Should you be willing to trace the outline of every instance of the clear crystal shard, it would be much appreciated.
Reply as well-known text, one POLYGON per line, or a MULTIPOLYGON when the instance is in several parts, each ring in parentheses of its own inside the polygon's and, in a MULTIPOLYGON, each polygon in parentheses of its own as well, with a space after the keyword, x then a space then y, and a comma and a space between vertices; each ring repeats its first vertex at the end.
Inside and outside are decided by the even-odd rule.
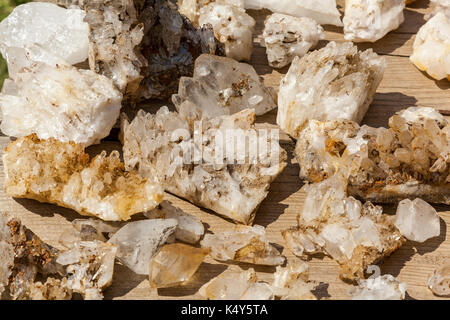
POLYGON ((450 295, 450 265, 447 264, 435 270, 430 277, 428 281, 428 286, 433 293, 438 296, 442 296, 449 297, 450 295))
POLYGON ((405 299, 406 288, 406 284, 399 281, 391 275, 385 274, 377 277, 359 281, 358 287, 351 291, 352 300, 401 300, 405 299))
POLYGON ((312 292, 318 284, 309 280, 309 267, 307 263, 299 260, 294 261, 289 261, 286 267, 278 266, 274 275, 274 279, 272 285, 272 289, 275 296, 283 300, 317 300, 317 299, 312 292))

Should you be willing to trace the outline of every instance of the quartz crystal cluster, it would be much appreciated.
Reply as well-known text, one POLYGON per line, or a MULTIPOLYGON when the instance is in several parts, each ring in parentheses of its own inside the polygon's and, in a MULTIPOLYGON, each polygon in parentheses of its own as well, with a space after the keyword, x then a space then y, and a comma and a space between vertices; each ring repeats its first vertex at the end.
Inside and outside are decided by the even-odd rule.
POLYGON ((439 268, 433 272, 428 281, 428 286, 433 293, 438 296, 450 297, 450 265, 448 264, 439 268))
POLYGON ((386 275, 380 276, 359 281, 359 286, 351 291, 352 300, 401 300, 405 299, 406 288, 406 284, 399 281, 391 275, 387 274, 386 275))
POLYGON ((449 52, 450 40, 450 12, 447 16, 442 12, 438 12, 435 16, 430 19, 425 25, 423 25, 417 34, 413 46, 413 53, 410 57, 410 60, 415 64, 417 68, 425 72, 433 78, 437 80, 441 80, 446 78, 450 80, 450 56, 449 52))
POLYGON ((356 42, 374 42, 384 37, 389 32, 398 28, 404 20, 404 16, 403 12, 405 7, 405 0, 345 0, 345 15, 343 19, 344 29, 344 36, 346 40, 350 40, 356 42))
POLYGON ((240 8, 244 8, 244 0, 178 0, 177 3, 179 12, 185 16, 197 27, 199 23, 200 9, 203 7, 208 5, 213 2, 219 4, 234 6, 240 8))
POLYGON ((353 196, 376 202, 393 203, 406 198, 421 198, 428 202, 450 204, 450 198, 450 126, 445 118, 433 108, 425 107, 412 107, 402 111, 390 118, 388 128, 373 128, 365 125, 361 127, 354 122, 341 120, 327 121, 310 121, 299 137, 295 151, 300 167, 300 177, 315 183, 330 177, 338 170, 344 169, 348 182, 348 193, 353 196))
POLYGON ((53 139, 41 140, 34 135, 29 136, 20 138, 10 144, 3 153, 3 162, 5 173, 5 189, 8 195, 13 197, 34 199, 43 202, 49 202, 73 209, 83 215, 91 215, 109 221, 128 220, 133 214, 153 209, 162 201, 163 191, 159 185, 149 178, 142 178, 135 173, 125 171, 118 152, 114 150, 108 157, 105 151, 91 160, 81 144, 65 143, 53 139))
POLYGON ((269 16, 266 20, 263 35, 269 65, 276 68, 281 68, 286 66, 291 63, 295 56, 302 57, 311 49, 317 45, 318 41, 324 38, 323 28, 313 19, 305 17, 297 17, 276 13, 269 16))
POLYGON ((156 177, 166 190, 195 204, 214 211, 219 214, 244 224, 250 224, 253 220, 256 211, 262 201, 267 195, 270 184, 285 167, 286 152, 280 147, 277 137, 271 133, 262 134, 254 129, 255 111, 248 109, 230 116, 224 116, 202 121, 192 121, 196 118, 187 118, 178 113, 170 112, 167 107, 163 107, 154 115, 140 111, 132 122, 122 119, 122 134, 125 165, 128 170, 136 169, 143 177, 156 177), (244 144, 239 147, 237 141, 241 141, 244 144), (252 142, 247 145, 248 138, 252 142), (258 145, 259 151, 254 149, 258 145))
POLYGON ((272 285, 272 290, 275 296, 283 300, 315 300, 318 298, 311 292, 317 287, 317 283, 309 280, 309 267, 307 263, 299 261, 289 261, 286 267, 277 266, 272 285))
POLYGON ((330 42, 326 47, 308 54, 301 58, 295 57, 285 77, 281 80, 278 98, 278 106, 277 123, 282 129, 296 139, 310 119, 318 120, 349 119, 357 122, 361 122, 371 103, 376 90, 382 79, 386 63, 384 58, 380 57, 370 49, 363 52, 358 51, 357 47, 349 42, 342 43, 330 42))
POLYGON ((230 58, 204 54, 199 57, 195 63, 194 74, 192 78, 186 77, 180 78, 178 93, 172 96, 172 101, 178 110, 188 110, 192 113, 196 113, 200 114, 202 118, 212 118, 224 115, 230 115, 249 108, 254 108, 257 115, 261 115, 276 108, 274 99, 270 91, 265 87, 257 73, 251 65, 244 63, 240 63, 230 58))

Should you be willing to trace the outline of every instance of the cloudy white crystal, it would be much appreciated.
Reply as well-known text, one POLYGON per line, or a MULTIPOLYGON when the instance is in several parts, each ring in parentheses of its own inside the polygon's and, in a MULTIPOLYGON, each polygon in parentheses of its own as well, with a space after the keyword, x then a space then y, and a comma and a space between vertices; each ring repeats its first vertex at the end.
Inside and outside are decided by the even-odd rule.
POLYGON ((405 299, 406 287, 406 283, 401 282, 391 275, 385 274, 386 275, 379 276, 375 278, 371 278, 366 280, 360 280, 358 288, 356 288, 351 292, 352 300, 401 300, 405 299))
POLYGON ((439 296, 450 297, 450 264, 446 264, 437 269, 433 271, 428 281, 428 287, 435 295, 439 296))

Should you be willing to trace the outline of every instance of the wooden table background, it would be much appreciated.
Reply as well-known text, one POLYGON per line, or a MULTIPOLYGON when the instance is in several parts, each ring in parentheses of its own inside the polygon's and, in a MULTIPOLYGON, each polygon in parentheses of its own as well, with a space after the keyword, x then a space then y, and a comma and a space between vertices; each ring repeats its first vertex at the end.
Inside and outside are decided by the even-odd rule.
MULTIPOLYGON (((362 122, 372 126, 387 126, 387 119, 397 111, 410 106, 428 106, 450 111, 450 81, 435 81, 415 68, 409 60, 415 35, 421 26, 425 23, 424 16, 428 11, 429 1, 421 0, 411 5, 405 11, 405 22, 396 30, 374 44, 365 43, 358 46, 362 49, 373 47, 375 52, 386 57, 388 65, 383 79, 368 113, 362 122)), ((441 235, 422 244, 408 242, 380 265, 382 273, 390 273, 408 284, 407 299, 437 299, 427 288, 427 279, 434 269, 445 263, 450 263, 450 206, 435 206, 441 218, 441 235)), ((288 166, 271 186, 269 195, 263 202, 256 216, 255 223, 267 227, 267 234, 269 241, 278 244, 284 255, 292 259, 292 254, 285 248, 280 232, 295 224, 296 215, 302 210, 305 194, 301 190, 302 184, 298 177, 299 168, 292 154, 294 143, 284 134, 281 144, 289 153, 288 166)), ((196 299, 201 297, 196 293, 201 285, 223 272, 229 265, 217 262, 208 257, 190 282, 182 287, 154 290, 150 289, 146 277, 136 275, 126 267, 116 263, 113 284, 104 291, 105 299, 196 299)), ((81 217, 74 211, 56 206, 39 203, 33 200, 13 199, 5 194, 2 187, 0 192, 0 210, 14 214, 45 241, 59 248, 58 237, 69 227, 72 220, 81 217)), ((317 291, 319 296, 331 299, 348 299, 348 290, 351 286, 339 280, 339 266, 329 257, 310 259, 310 278, 322 282, 317 291)), ((260 44, 264 20, 269 11, 249 11, 257 21, 255 40, 255 48, 251 62, 264 79, 266 86, 277 88, 281 77, 288 69, 274 70, 268 66, 264 48, 260 44)), ((174 196, 167 195, 167 199, 188 212, 201 218, 209 231, 215 232, 232 227, 231 223, 174 196)), ((253 266, 261 279, 271 282, 275 268, 237 264, 238 268, 246 269, 253 266)), ((91 154, 106 150, 121 149, 120 143, 107 138, 102 144, 88 148, 91 154)), ((343 41, 342 28, 326 27, 326 40, 343 41)), ((276 110, 257 119, 258 123, 274 125, 276 118, 276 110)), ((8 137, 0 136, 1 151, 11 141, 8 137)), ((152 110, 169 102, 158 102, 144 108, 152 110)), ((385 212, 395 213, 395 207, 385 207, 385 212)), ((0 167, 0 180, 3 187, 3 170, 0 167)), ((141 214, 133 219, 144 218, 141 214)), ((321 46, 325 45, 327 41, 322 41, 321 46)))

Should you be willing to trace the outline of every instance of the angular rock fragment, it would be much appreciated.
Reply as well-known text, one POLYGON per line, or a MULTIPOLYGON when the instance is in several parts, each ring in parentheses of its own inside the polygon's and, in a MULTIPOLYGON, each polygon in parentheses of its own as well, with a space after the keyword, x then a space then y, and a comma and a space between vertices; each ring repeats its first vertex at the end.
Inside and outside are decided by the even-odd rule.
POLYGON ((356 42, 374 42, 384 37, 389 32, 398 28, 404 20, 404 16, 403 12, 405 7, 405 0, 345 0, 345 14, 343 19, 344 29, 344 39, 356 42))
POLYGON ((361 122, 371 103, 377 88, 382 79, 386 63, 384 58, 380 57, 370 49, 363 52, 358 51, 357 47, 348 42, 342 43, 330 42, 326 47, 308 54, 302 58, 295 57, 287 74, 281 81, 278 97, 278 106, 277 123, 282 129, 296 139, 309 119, 321 120, 346 119, 361 122))
POLYGON ((38 281, 31 284, 28 289, 27 294, 27 299, 34 300, 71 300, 73 291, 69 286, 67 278, 57 279, 49 277, 44 283, 38 281))
POLYGON ((194 247, 178 243, 173 244, 168 244, 161 248, 157 255, 150 260, 149 273, 150 288, 159 288, 172 287, 186 283, 195 273, 209 252, 209 250, 194 247))
POLYGON ((436 14, 440 12, 444 14, 449 18, 450 18, 450 1, 448 0, 430 0, 430 5, 431 13, 427 15, 425 15, 425 19, 427 20, 432 17, 436 14))
POLYGON ((176 238, 181 241, 192 244, 198 243, 200 239, 203 235, 205 230, 201 220, 196 217, 185 212, 179 208, 175 207, 168 201, 162 201, 158 207, 151 211, 145 213, 146 217, 153 219, 157 218, 164 219, 174 219, 178 221, 177 227, 174 234, 176 238))
POLYGON ((400 200, 407 198, 411 199, 420 198, 428 202, 450 204, 450 167, 449 162, 450 138, 450 127, 445 118, 432 108, 418 107, 411 107, 390 118, 388 128, 374 128, 366 126, 359 127, 356 123, 349 121, 311 121, 301 133, 298 139, 295 153, 300 166, 300 178, 315 182, 319 182, 331 176, 338 170, 344 169, 348 178, 348 194, 370 201, 388 203, 396 203, 400 200))
POLYGON ((431 205, 419 198, 412 201, 408 199, 404 199, 399 203, 394 223, 400 231, 408 240, 420 242, 424 242, 429 239, 440 235, 440 221, 436 211, 431 205))
POLYGON ((224 44, 226 56, 239 61, 249 61, 251 57, 253 49, 253 34, 256 21, 245 12, 245 9, 230 5, 213 2, 201 8, 199 18, 199 25, 201 26, 209 24, 213 26, 214 34, 219 41, 224 44))
POLYGON ((269 65, 276 68, 282 68, 291 63, 295 56, 302 57, 311 49, 317 45, 318 41, 324 38, 323 28, 313 19, 305 17, 295 17, 283 14, 276 13, 269 16, 266 20, 263 35, 269 65))
POLYGON ((33 62, 40 62, 55 66, 58 63, 76 64, 85 61, 88 57, 89 42, 88 37, 88 25, 83 21, 85 14, 81 9, 65 9, 51 3, 31 2, 16 7, 11 14, 0 23, 0 51, 8 63, 9 76, 15 80, 16 74, 24 68, 31 66, 33 62))
POLYGON ((448 52, 448 48, 450 45, 450 13, 446 16, 443 12, 439 12, 425 24, 421 28, 418 32, 414 41, 413 48, 413 53, 410 57, 410 60, 415 64, 418 69, 425 72, 433 78, 437 80, 441 80, 446 78, 450 81, 450 56, 448 52))
POLYGON ((434 271, 433 272, 428 281, 428 287, 435 295, 439 296, 450 297, 450 265, 444 265, 444 266, 434 271))
POLYGON ((130 123, 124 118, 122 122, 122 131, 125 163, 128 170, 136 169, 144 177, 156 175, 166 190, 195 204, 212 210, 239 223, 250 224, 258 207, 267 194, 270 184, 285 167, 286 152, 279 146, 276 130, 268 132, 256 131, 254 127, 255 114, 253 110, 245 110, 231 116, 225 116, 199 122, 194 118, 187 119, 180 114, 169 112, 168 107, 163 107, 154 115, 139 112, 136 118, 130 123), (257 145, 260 151, 255 151, 257 145), (248 146, 246 140, 250 140, 248 146))
POLYGON ((385 273, 385 275, 374 278, 359 281, 359 286, 351 291, 352 300, 401 300, 405 299, 406 288, 406 284, 399 281, 391 275, 385 273))
POLYGON ((108 157, 105 151, 91 160, 85 152, 83 145, 71 143, 63 143, 54 139, 40 140, 34 135, 20 138, 10 144, 3 153, 3 161, 5 176, 5 192, 12 197, 34 199, 41 202, 48 202, 72 209, 83 215, 90 215, 109 221, 128 220, 133 214, 153 209, 162 201, 163 191, 160 186, 150 179, 145 179, 134 173, 125 171, 118 152, 114 150, 108 157))
POLYGON ((72 221, 72 227, 69 229, 63 232, 59 238, 60 243, 67 248, 72 248, 75 243, 82 241, 93 241, 98 240, 106 243, 107 239, 104 234, 108 234, 108 238, 119 229, 119 227, 105 222, 101 220, 87 219, 76 219, 72 221))
POLYGON ((304 0, 300 1, 284 0, 245 0, 245 8, 250 9, 267 9, 275 13, 281 13, 299 17, 308 17, 314 19, 320 24, 342 26, 342 23, 340 19, 340 14, 337 8, 336 0, 304 0))
POLYGON ((42 139, 55 138, 64 142, 73 141, 87 146, 98 143, 103 138, 109 135, 111 129, 117 120, 120 112, 122 97, 121 93, 116 89, 110 79, 88 70, 79 70, 74 67, 65 65, 51 66, 44 64, 35 64, 29 68, 18 73, 15 78, 16 94, 3 93, 0 97, 0 106, 2 114, 1 131, 7 135, 17 137, 25 136, 35 133, 42 139))
POLYGON ((277 266, 274 276, 274 280, 272 284, 272 289, 275 296, 283 300, 317 300, 317 299, 312 292, 318 284, 313 281, 310 281, 308 271, 309 267, 307 263, 299 261, 294 262, 290 261, 286 267, 277 266))
POLYGON ((128 223, 113 235, 108 242, 114 245, 118 248, 117 257, 120 261, 134 272, 138 274, 149 275, 149 267, 150 259, 157 254, 161 246, 165 244, 169 236, 174 233, 177 226, 177 220, 173 219, 152 219, 150 220, 144 220, 128 223))
POLYGON ((202 118, 212 118, 224 115, 230 115, 249 108, 254 108, 257 115, 261 115, 276 108, 276 104, 270 91, 265 88, 260 78, 252 66, 248 64, 238 62, 230 58, 204 54, 199 57, 195 63, 194 74, 192 78, 184 77, 180 78, 178 93, 172 96, 172 100, 178 111, 185 110, 189 110, 189 112, 201 114, 202 118))
POLYGON ((220 4, 230 5, 235 7, 244 8, 244 0, 178 0, 177 3, 179 12, 185 16, 196 26, 200 25, 199 24, 200 9, 205 6, 213 2, 220 4))
POLYGON ((252 227, 246 226, 236 226, 235 230, 222 232, 217 234, 206 234, 204 238, 201 242, 201 247, 211 249, 211 256, 215 259, 221 261, 235 261, 261 265, 269 265, 273 266, 282 265, 285 259, 276 248, 267 241, 264 227, 256 225, 252 227))

